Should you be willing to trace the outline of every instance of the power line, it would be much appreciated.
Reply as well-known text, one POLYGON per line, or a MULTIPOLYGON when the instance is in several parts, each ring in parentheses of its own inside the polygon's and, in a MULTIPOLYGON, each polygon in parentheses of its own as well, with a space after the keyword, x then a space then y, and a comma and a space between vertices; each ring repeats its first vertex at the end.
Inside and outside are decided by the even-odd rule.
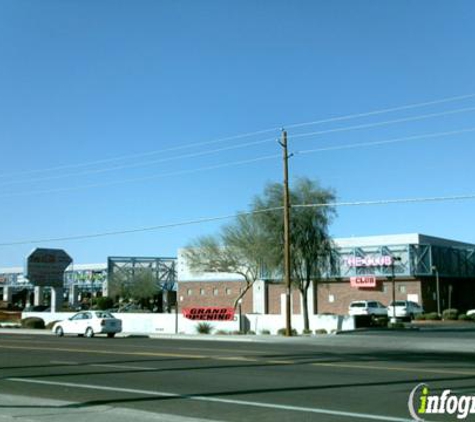
POLYGON ((306 208, 329 207, 359 206, 383 205, 402 204, 415 203, 438 202, 450 201, 467 200, 475 199, 475 194, 466 194, 464 195, 445 196, 437 197, 424 197, 414 198, 392 199, 382 200, 366 201, 344 202, 340 202, 323 204, 307 204, 293 205, 292 208, 306 208))
MULTIPOLYGON (((208 217, 178 222, 125 230, 112 231, 62 237, 19 241, 0 243, 0 247, 13 246, 42 243, 79 240, 113 236, 153 231, 164 229, 205 223, 235 218, 242 216, 279 211, 283 210, 283 207, 275 207, 261 210, 245 212, 221 216, 208 217)), ((364 206, 401 204, 420 203, 454 201, 469 200, 475 199, 475 194, 433 197, 424 197, 365 201, 343 202, 325 203, 303 204, 291 205, 291 208, 308 208, 331 207, 364 206)))
MULTIPOLYGON (((254 158, 208 166, 200 167, 193 169, 164 173, 141 177, 124 179, 107 182, 83 185, 72 187, 38 190, 24 191, 0 194, 0 198, 14 197, 37 194, 42 194, 63 193, 87 189, 113 186, 121 184, 147 181, 161 178, 185 175, 248 164, 274 159, 280 157, 278 153, 254 158)), ((396 138, 386 140, 357 143, 305 150, 299 150, 294 153, 297 155, 301 155, 322 152, 375 146, 423 139, 441 137, 465 133, 474 132, 475 128, 468 128, 459 130, 442 132, 436 132, 427 134, 396 138)))
POLYGON ((467 129, 458 130, 452 131, 442 132, 438 132, 427 134, 404 137, 388 139, 388 140, 366 142, 349 144, 333 146, 307 150, 300 150, 295 152, 295 154, 308 154, 312 153, 338 150, 351 149, 365 147, 374 146, 397 143, 415 140, 423 139, 427 139, 459 134, 474 132, 475 128, 469 128, 467 129))
POLYGON ((5 186, 9 185, 54 180, 70 177, 84 176, 93 174, 97 174, 127 169, 150 166, 156 164, 174 161, 182 159, 199 157, 213 154, 221 152, 239 149, 276 141, 274 137, 266 139, 234 145, 212 150, 203 151, 195 153, 190 153, 172 157, 162 158, 155 160, 139 163, 128 164, 120 166, 101 168, 102 169, 89 170, 72 174, 62 174, 31 179, 9 181, 7 182, 0 182, 0 186, 5 186))
POLYGON ((366 112, 352 114, 344 116, 339 116, 331 118, 295 124, 288 125, 284 126, 288 129, 321 124, 353 119, 357 118, 366 117, 392 112, 433 105, 457 101, 461 100, 475 97, 475 94, 466 94, 468 95, 455 96, 427 102, 417 103, 389 108, 366 112))
MULTIPOLYGON (((120 161, 146 157, 162 153, 215 144, 273 132, 280 130, 280 128, 275 127, 236 135, 203 142, 190 143, 174 147, 127 155, 91 161, 89 162, 57 166, 48 168, 0 174, 0 178, 28 175, 60 170, 72 169, 120 161)), ((379 109, 361 113, 351 114, 308 122, 284 125, 287 128, 295 128, 307 126, 316 125, 365 117, 383 114, 398 111, 417 108, 458 101, 475 97, 475 94, 466 94, 457 96, 447 97, 431 101, 413 103, 401 106, 379 109)), ((310 136, 310 134, 302 134, 302 136, 310 136)), ((323 134, 319 132, 312 134, 323 134)), ((322 132, 326 134, 331 132, 322 132)))
POLYGON ((332 133, 342 132, 359 129, 363 129, 376 127, 412 121, 416 121, 430 118, 463 113, 475 111, 475 107, 467 107, 469 108, 464 108, 447 111, 416 116, 397 119, 380 122, 357 125, 340 128, 329 129, 323 131, 309 132, 301 134, 292 135, 291 138, 294 139, 332 133))
POLYGON ((84 185, 73 187, 60 188, 43 190, 24 191, 0 194, 0 198, 22 196, 35 194, 39 194, 62 193, 86 189, 112 186, 127 183, 148 181, 164 177, 177 176, 224 168, 247 164, 268 160, 274 159, 281 156, 278 154, 274 154, 270 155, 255 158, 208 166, 198 168, 155 175, 128 179, 116 180, 108 182, 84 185))
POLYGON ((196 147, 220 143, 238 139, 248 137, 280 130, 280 128, 271 128, 242 134, 218 139, 209 141, 199 142, 186 144, 179 146, 167 148, 134 154, 126 155, 82 163, 72 164, 40 169, 4 174, 0 174, 0 178, 14 176, 33 174, 59 170, 63 170, 77 168, 85 167, 117 161, 126 160, 150 156, 168 152, 176 151, 196 147))
POLYGON ((129 234, 143 232, 153 231, 167 228, 171 228, 218 221, 228 219, 254 214, 276 211, 282 209, 282 207, 276 207, 257 211, 243 212, 240 213, 213 217, 208 217, 185 221, 181 222, 158 225, 140 228, 125 230, 113 231, 88 234, 72 236, 33 240, 20 241, 16 242, 0 243, 0 247, 51 242, 78 240, 129 234))
MULTIPOLYGON (((275 141, 274 137, 250 142, 242 144, 194 153, 185 154, 173 157, 162 158, 144 163, 136 163, 106 168, 91 170, 73 174, 63 174, 32 179, 10 181, 6 182, 0 182, 0 186, 6 186, 16 184, 54 180, 62 179, 67 177, 82 176, 126 169, 142 167, 148 166, 160 163, 168 162, 186 158, 194 158, 226 151, 244 148, 250 146, 258 145, 275 141)), ((290 136, 293 139, 328 134, 330 133, 343 132, 360 129, 364 129, 412 121, 420 120, 454 114, 475 111, 475 107, 471 107, 441 112, 415 116, 400 119, 396 119, 373 123, 338 128, 315 132, 309 132, 290 136)), ((330 147, 326 149, 319 149, 304 151, 300 151, 301 154, 320 151, 330 150, 345 149, 342 147, 330 147)), ((92 187, 109 186, 124 182, 114 182, 91 185, 85 185, 85 188, 92 187)), ((151 177, 141 178, 125 180, 125 182, 132 181, 141 181, 162 176, 153 176, 151 177)), ((66 191, 70 188, 44 191, 42 192, 61 192, 66 191)), ((183 172, 177 172, 166 174, 169 175, 175 175, 186 174, 188 171, 183 172)), ((378 141, 374 143, 369 143, 366 145, 377 145, 378 141)), ((388 141, 382 141, 378 143, 391 143, 388 141)), ((77 188, 72 188, 72 190, 77 190, 77 188)), ((1 198, 5 195, 0 195, 1 198)), ((210 168, 217 168, 213 166, 210 168)))

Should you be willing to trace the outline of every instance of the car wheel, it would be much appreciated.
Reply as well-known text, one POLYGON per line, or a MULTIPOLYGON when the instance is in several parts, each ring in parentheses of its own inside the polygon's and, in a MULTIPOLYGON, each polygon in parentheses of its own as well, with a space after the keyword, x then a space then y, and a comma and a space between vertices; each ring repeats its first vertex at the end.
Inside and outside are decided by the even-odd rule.
POLYGON ((107 334, 108 338, 114 338, 115 334, 116 333, 109 333, 107 334))
POLYGON ((94 336, 94 332, 92 328, 90 327, 88 327, 85 332, 85 337, 90 338, 92 338, 94 336))
POLYGON ((64 332, 61 326, 59 326, 55 329, 55 333, 57 337, 61 337, 64 336, 64 332))
POLYGON ((412 312, 409 316, 410 321, 413 321, 415 316, 414 315, 412 312))

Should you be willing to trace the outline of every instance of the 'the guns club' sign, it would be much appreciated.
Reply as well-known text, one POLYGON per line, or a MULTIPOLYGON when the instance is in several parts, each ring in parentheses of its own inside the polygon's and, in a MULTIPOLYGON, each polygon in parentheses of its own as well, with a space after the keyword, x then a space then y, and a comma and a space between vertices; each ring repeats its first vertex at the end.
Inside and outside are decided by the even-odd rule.
POLYGON ((354 256, 346 258, 347 265, 350 267, 370 267, 387 266, 392 266, 394 261, 392 256, 386 255, 381 256, 366 256, 364 257, 354 256))
POLYGON ((234 308, 230 307, 195 307, 191 308, 184 308, 182 311, 185 318, 193 320, 212 321, 230 321, 234 320, 234 316, 235 312, 234 308))
POLYGON ((351 277, 350 279, 350 283, 351 287, 360 288, 372 288, 376 287, 376 277, 368 276, 364 276, 366 277, 351 277))

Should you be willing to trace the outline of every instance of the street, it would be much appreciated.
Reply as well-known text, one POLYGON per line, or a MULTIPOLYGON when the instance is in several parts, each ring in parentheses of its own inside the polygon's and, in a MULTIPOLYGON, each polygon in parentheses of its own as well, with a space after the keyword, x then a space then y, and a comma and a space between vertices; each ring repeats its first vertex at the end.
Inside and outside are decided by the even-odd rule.
MULTIPOLYGON (((448 389, 460 394, 475 394, 475 360, 470 350, 475 338, 474 330, 447 330, 441 331, 358 333, 352 335, 283 339, 264 339, 260 341, 219 341, 207 340, 128 338, 84 338, 2 334, 0 342, 1 371, 0 394, 32 398, 15 407, 31 415, 42 406, 36 399, 65 401, 66 405, 56 405, 58 412, 80 409, 90 411, 104 406, 151 412, 158 415, 172 415, 213 421, 326 421, 330 422, 360 420, 398 421, 411 420, 407 404, 410 391, 421 382, 429 384, 432 391, 448 389)), ((12 405, 0 401, 0 415, 12 414, 12 405)), ((431 415, 430 420, 456 420, 455 416, 431 415)))

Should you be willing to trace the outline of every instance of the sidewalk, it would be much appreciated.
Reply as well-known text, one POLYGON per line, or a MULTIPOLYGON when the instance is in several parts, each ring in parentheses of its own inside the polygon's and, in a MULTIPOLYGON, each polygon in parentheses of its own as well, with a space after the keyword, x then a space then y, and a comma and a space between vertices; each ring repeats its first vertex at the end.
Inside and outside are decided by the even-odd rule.
POLYGON ((150 422, 214 422, 207 420, 176 416, 168 414, 160 414, 124 408, 116 408, 109 406, 97 406, 81 408, 79 403, 37 398, 0 394, 0 422, 63 422, 66 420, 69 422, 83 422, 92 418, 96 422, 129 422, 133 421, 150 422))

